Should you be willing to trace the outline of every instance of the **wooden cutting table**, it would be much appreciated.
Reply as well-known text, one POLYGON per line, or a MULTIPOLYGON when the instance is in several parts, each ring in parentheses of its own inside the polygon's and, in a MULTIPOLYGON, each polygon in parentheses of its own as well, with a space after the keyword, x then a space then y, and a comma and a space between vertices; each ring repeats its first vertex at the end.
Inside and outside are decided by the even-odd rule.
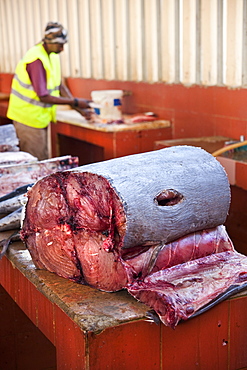
MULTIPOLYGON (((216 369, 239 369, 247 366, 247 334, 246 330, 247 320, 247 296, 246 292, 237 295, 223 302, 202 315, 179 324, 174 331, 160 323, 146 322, 146 315, 150 308, 138 302, 125 291, 110 293, 101 292, 92 288, 74 283, 46 271, 36 269, 33 264, 28 251, 21 242, 13 242, 6 256, 0 261, 0 281, 1 285, 11 298, 24 312, 32 322, 50 341, 54 346, 54 356, 56 364, 49 364, 50 369, 86 369, 99 370, 106 369, 119 370, 142 369, 146 370, 165 369, 169 370, 216 369)), ((21 369, 31 368, 26 365, 15 363, 15 367, 8 366, 17 351, 21 351, 12 340, 10 347, 12 352, 8 355, 2 350, 8 338, 4 333, 5 325, 3 311, 0 316, 0 341, 1 365, 5 364, 4 370, 16 368, 21 369)), ((41 366, 37 359, 37 350, 44 357, 45 353, 42 347, 38 348, 37 333, 32 344, 34 349, 27 348, 29 359, 36 370, 47 368, 41 366)), ((5 238, 8 233, 1 233, 1 238, 5 238)), ((0 292, 0 298, 5 296, 0 292)))
POLYGON ((86 164, 137 153, 153 150, 155 141, 171 138, 171 126, 170 121, 164 120, 159 120, 151 122, 132 123, 125 117, 127 123, 121 124, 114 124, 92 123, 87 122, 81 114, 71 109, 57 110, 57 123, 50 125, 51 135, 51 152, 52 156, 58 156, 68 154, 79 156, 80 165, 86 164))
MULTIPOLYGON (((11 123, 11 119, 10 121, 6 116, 8 107, 9 98, 10 94, 6 93, 4 93, 0 91, 0 125, 7 124, 11 123)), ((0 75, 1 76, 1 72, 0 75)), ((1 77, 0 78, 1 81, 1 77)))

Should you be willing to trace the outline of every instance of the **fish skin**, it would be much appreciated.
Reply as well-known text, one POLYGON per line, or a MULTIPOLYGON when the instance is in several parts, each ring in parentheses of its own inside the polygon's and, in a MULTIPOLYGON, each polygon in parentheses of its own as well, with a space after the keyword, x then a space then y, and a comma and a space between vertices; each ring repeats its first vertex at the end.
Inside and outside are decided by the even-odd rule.
POLYGON ((0 232, 4 231, 9 230, 19 229, 21 225, 21 221, 23 209, 23 206, 22 206, 15 211, 2 218, 0 221, 0 232))
POLYGON ((29 153, 22 151, 16 151, 18 152, 12 151, 6 151, 4 152, 0 152, 0 168, 3 167, 5 167, 11 165, 22 164, 36 162, 39 160, 37 159, 39 158, 35 157, 29 153))
POLYGON ((56 157, 41 161, 29 163, 12 165, 1 167, 0 165, 0 197, 4 196, 9 193, 16 190, 18 187, 25 186, 30 183, 35 182, 41 178, 58 171, 63 171, 78 167, 79 157, 73 157, 69 155, 64 155, 66 156, 56 157))
POLYGON ((190 318, 193 318, 207 311, 218 304, 232 296, 244 290, 246 290, 247 286, 247 283, 242 284, 244 285, 233 285, 229 287, 226 291, 222 293, 210 302, 195 312, 190 318))
POLYGON ((19 208, 23 205, 23 203, 26 199, 27 197, 25 192, 24 194, 18 195, 9 199, 7 199, 4 201, 0 202, 0 214, 8 214, 13 212, 19 208))
POLYGON ((6 239, 2 240, 0 243, 0 247, 2 247, 2 249, 0 253, 0 261, 2 258, 6 253, 10 244, 14 241, 16 241, 20 240, 20 233, 21 232, 17 231, 10 236, 6 239))
POLYGON ((1 197, 0 198, 0 203, 6 200, 10 199, 19 195, 25 194, 27 192, 28 188, 32 187, 35 184, 33 183, 25 185, 24 185, 17 188, 13 191, 1 197))

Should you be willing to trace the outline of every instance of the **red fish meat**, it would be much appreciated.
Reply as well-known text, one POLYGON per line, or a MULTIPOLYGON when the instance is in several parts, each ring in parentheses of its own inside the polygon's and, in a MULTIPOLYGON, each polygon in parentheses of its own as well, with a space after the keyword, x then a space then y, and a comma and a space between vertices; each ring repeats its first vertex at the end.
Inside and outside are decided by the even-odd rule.
POLYGON ((142 280, 138 280, 130 284, 127 288, 129 292, 137 299, 153 308, 156 312, 164 324, 173 328, 177 325, 180 320, 185 320, 192 316, 195 312, 232 286, 242 284, 247 282, 247 257, 240 254, 235 251, 228 251, 214 254, 197 259, 165 269, 163 269, 147 276, 142 280))

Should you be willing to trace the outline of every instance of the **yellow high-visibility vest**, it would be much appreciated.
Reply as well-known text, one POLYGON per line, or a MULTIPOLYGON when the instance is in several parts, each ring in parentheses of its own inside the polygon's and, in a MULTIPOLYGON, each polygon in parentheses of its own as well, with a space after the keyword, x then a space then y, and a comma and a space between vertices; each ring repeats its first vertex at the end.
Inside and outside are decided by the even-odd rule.
POLYGON ((61 75, 60 60, 58 54, 54 53, 47 54, 42 44, 39 43, 27 51, 27 52, 23 58, 18 64, 16 68, 12 83, 9 104, 7 114, 8 118, 35 128, 44 128, 48 126, 50 122, 56 122, 56 105, 53 105, 41 102, 34 89, 26 69, 26 65, 38 59, 40 59, 46 71, 47 83, 47 88, 50 95, 59 96, 59 90, 61 82, 61 75))

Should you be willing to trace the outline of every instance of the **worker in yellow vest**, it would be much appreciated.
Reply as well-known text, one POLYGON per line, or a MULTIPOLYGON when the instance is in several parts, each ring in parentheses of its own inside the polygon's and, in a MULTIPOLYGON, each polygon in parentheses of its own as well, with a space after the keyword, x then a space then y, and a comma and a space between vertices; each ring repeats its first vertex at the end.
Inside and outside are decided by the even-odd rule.
POLYGON ((89 100, 76 98, 72 96, 69 90, 61 81, 61 71, 59 53, 63 51, 64 45, 67 41, 67 32, 61 24, 56 22, 49 22, 45 29, 43 40, 31 48, 27 52, 17 65, 12 83, 11 91, 7 115, 13 121, 19 141, 20 150, 28 152, 41 160, 48 158, 47 129, 50 123, 56 121, 56 105, 66 104, 78 109, 81 108, 81 112, 88 120, 90 117, 89 100))

